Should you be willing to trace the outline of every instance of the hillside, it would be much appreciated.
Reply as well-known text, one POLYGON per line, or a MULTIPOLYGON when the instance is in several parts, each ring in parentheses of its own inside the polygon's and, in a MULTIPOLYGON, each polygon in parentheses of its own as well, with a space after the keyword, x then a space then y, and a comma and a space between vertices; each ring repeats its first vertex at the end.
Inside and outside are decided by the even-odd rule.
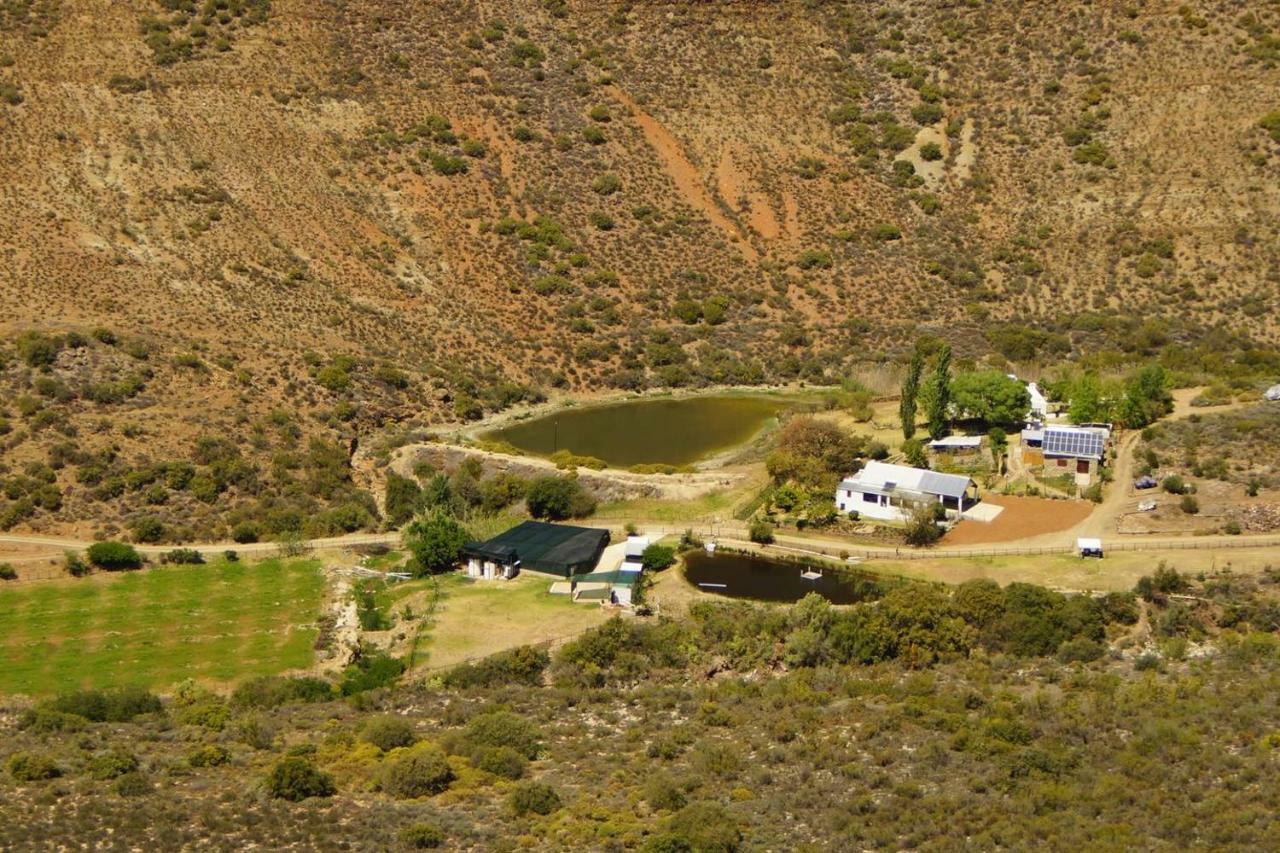
MULTIPOLYGON (((1119 359, 1164 352, 1175 367, 1199 367, 1276 336, 1280 129, 1263 119, 1279 106, 1280 5, 1269 3, 998 4, 676 3, 593 4, 552 0, 439 6, 378 0, 81 0, 5 0, 0 6, 0 324, 10 341, 27 331, 82 334, 90 342, 37 365, 9 346, 6 397, 34 396, 79 435, 82 454, 112 453, 132 468, 188 456, 200 436, 230 436, 262 468, 316 439, 345 449, 388 425, 472 418, 552 391, 831 379, 856 360, 893 357, 923 334, 947 336, 962 357, 1044 361, 1116 349, 1119 359), (85 387, 124 381, 133 392, 86 396, 85 387), (66 389, 34 389, 31 366, 66 389), (258 440, 286 420, 294 438, 258 440), (87 338, 104 327, 112 344, 87 338)), ((41 425, 10 437, 10 464, 45 461, 58 438, 41 425)), ((310 498, 348 514, 330 530, 367 522, 343 487, 305 490, 310 498)), ((35 410, 7 406, 1 416, 19 425, 35 410)))

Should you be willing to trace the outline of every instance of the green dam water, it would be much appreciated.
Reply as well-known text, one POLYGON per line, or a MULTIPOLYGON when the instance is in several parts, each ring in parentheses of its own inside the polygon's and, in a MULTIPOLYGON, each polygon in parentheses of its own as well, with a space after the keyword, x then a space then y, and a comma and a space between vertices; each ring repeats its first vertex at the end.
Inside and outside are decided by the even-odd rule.
POLYGON ((639 464, 687 465, 748 440, 781 410, 796 404, 795 400, 782 397, 721 395, 717 396, 635 400, 614 404, 566 410, 485 433, 485 438, 506 442, 528 453, 546 456, 560 450, 601 459, 613 467, 626 467, 639 464))

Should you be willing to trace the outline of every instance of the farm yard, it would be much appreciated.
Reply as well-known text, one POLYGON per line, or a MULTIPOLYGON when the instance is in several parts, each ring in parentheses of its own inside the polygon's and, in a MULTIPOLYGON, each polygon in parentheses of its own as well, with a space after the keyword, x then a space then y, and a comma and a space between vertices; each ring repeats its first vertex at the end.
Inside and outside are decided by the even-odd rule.
POLYGON ((64 581, 0 588, 0 693, 40 695, 77 688, 134 685, 164 689, 190 677, 202 682, 223 682, 311 666, 317 633, 316 621, 325 585, 316 560, 269 560, 253 564, 221 561, 205 565, 162 567, 119 575, 101 575, 64 581))

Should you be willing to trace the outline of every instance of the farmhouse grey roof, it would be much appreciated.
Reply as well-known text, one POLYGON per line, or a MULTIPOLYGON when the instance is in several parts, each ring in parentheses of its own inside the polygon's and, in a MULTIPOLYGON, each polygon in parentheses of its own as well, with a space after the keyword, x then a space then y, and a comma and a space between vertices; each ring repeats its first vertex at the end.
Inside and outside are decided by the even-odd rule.
POLYGON ((972 481, 967 477, 875 461, 870 461, 856 476, 843 480, 839 488, 848 491, 888 495, 901 492, 956 498, 964 496, 972 481))
POLYGON ((1043 450, 1046 455, 1078 458, 1103 459, 1106 439, 1106 433, 1100 430, 1065 427, 1045 427, 1043 434, 1043 450))

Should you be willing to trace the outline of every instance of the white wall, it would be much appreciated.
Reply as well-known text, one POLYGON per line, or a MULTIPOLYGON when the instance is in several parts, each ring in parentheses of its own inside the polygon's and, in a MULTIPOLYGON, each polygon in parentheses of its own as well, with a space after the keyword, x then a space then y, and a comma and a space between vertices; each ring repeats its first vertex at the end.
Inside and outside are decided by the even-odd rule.
POLYGON ((861 517, 881 520, 900 521, 907 520, 908 514, 902 508, 888 505, 886 497, 883 503, 865 501, 862 493, 852 492, 838 488, 836 498, 836 506, 843 512, 857 511, 861 517))

